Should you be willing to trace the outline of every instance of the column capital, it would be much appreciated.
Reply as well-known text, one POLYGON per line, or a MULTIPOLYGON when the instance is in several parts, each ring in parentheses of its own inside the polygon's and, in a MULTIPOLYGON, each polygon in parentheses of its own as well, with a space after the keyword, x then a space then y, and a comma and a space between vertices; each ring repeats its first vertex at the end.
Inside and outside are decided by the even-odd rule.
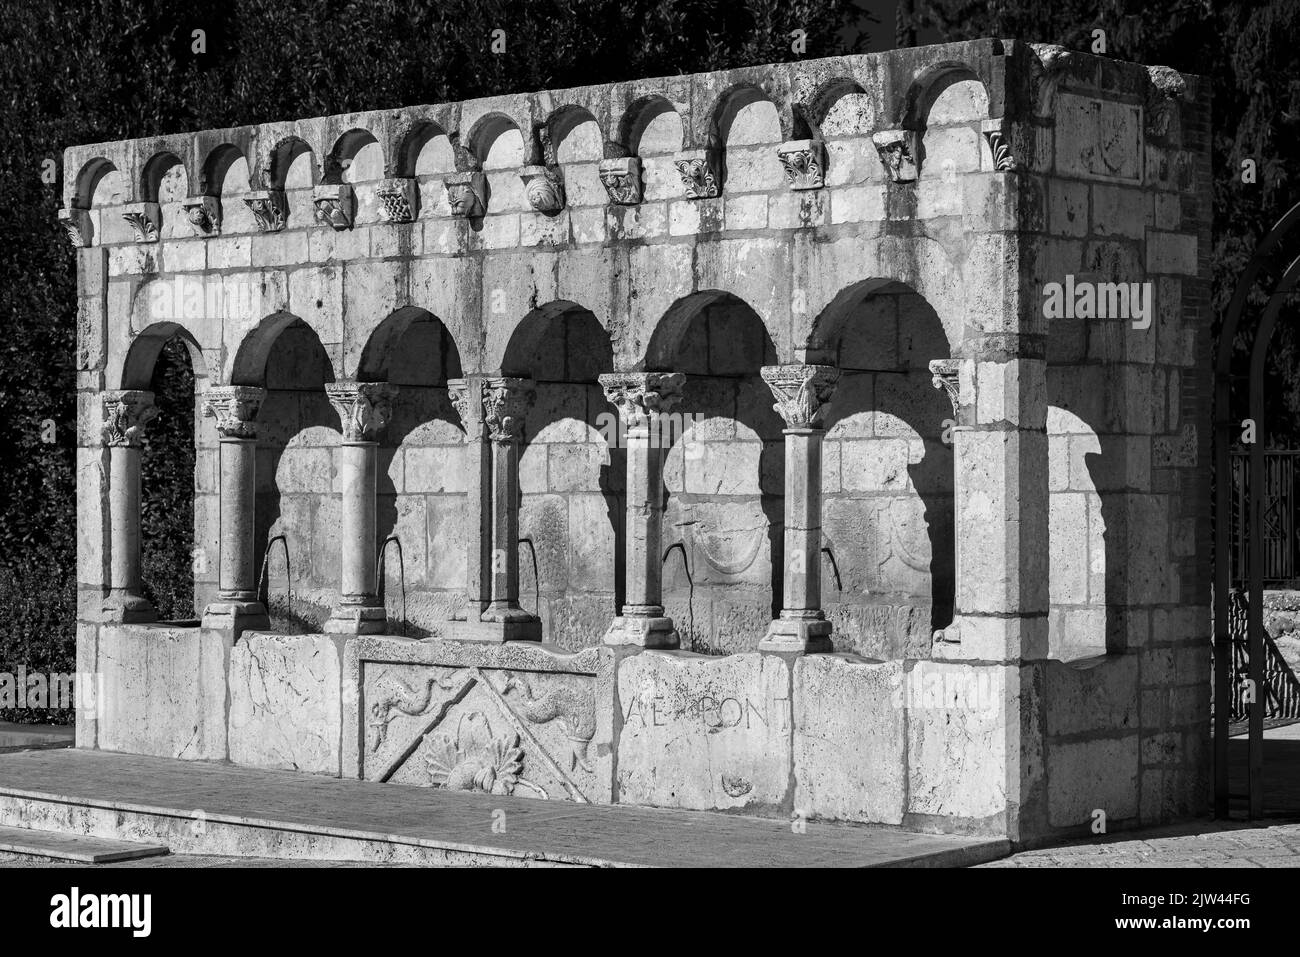
POLYGON ((202 409, 204 417, 214 418, 219 435, 223 438, 238 439, 256 439, 256 418, 267 391, 259 386, 211 386, 204 395, 202 409))
POLYGON ((829 402, 840 373, 834 366, 795 363, 784 365, 762 367, 761 374, 777 401, 773 407, 783 419, 788 429, 807 429, 820 428, 825 405, 829 402))
POLYGON ((936 359, 929 362, 928 367, 932 375, 932 384, 935 389, 945 389, 952 406, 954 415, 958 413, 960 398, 960 359, 936 359))
POLYGON ((491 440, 499 442, 509 442, 519 437, 522 431, 524 417, 531 395, 533 382, 529 379, 503 376, 488 376, 483 379, 481 394, 483 421, 491 440))
POLYGON ((481 397, 481 390, 472 389, 472 380, 468 378, 448 379, 447 386, 450 400, 468 437, 472 439, 481 437, 483 426, 483 415, 481 397))
POLYGON ((392 417, 392 402, 398 391, 396 387, 384 382, 358 382, 351 379, 325 384, 325 390, 331 404, 340 417, 344 442, 374 442, 392 417))
POLYGON ((680 401, 686 376, 681 373, 647 372, 615 372, 599 375, 598 380, 608 401, 617 408, 621 419, 627 427, 646 426, 653 415, 670 412, 680 401))
POLYGON ((102 428, 102 436, 104 444, 111 447, 141 447, 145 425, 157 416, 158 410, 154 403, 154 393, 143 390, 115 390, 102 393, 104 421, 102 428))

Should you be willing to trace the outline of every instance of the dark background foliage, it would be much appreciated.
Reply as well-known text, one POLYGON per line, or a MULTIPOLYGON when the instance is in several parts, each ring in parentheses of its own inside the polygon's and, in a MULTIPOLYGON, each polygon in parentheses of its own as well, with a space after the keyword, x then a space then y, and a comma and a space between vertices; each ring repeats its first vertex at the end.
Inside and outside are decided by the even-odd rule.
MULTIPOLYGON (((64 171, 47 183, 41 172, 67 145, 495 94, 792 60, 790 31, 807 31, 806 58, 996 34, 1089 50, 1095 28, 1107 30, 1109 55, 1210 75, 1215 85, 1215 302, 1220 309, 1263 231, 1294 201, 1300 95, 1300 5, 1291 0, 1217 2, 1206 0, 632 0, 108 0, 52 3, 8 5, 0 22, 0 124, 8 140, 0 158, 0 319, 4 330, 0 380, 0 670, 73 671, 75 628, 75 269, 56 217, 64 171), (1236 173, 1247 156, 1259 162, 1259 184, 1242 185, 1236 173), (507 55, 489 53, 491 30, 507 30, 507 55), (206 31, 206 53, 192 52, 192 30, 206 31), (43 421, 54 422, 55 442, 42 442, 43 421)), ((183 348, 166 349, 153 381, 163 415, 151 425, 144 467, 147 590, 165 617, 192 616, 192 380, 183 348)), ((1276 411, 1270 434, 1294 445, 1300 401, 1296 370, 1300 338, 1282 329, 1269 373, 1276 411)), ((28 721, 48 717, 28 710, 0 717, 28 721)))

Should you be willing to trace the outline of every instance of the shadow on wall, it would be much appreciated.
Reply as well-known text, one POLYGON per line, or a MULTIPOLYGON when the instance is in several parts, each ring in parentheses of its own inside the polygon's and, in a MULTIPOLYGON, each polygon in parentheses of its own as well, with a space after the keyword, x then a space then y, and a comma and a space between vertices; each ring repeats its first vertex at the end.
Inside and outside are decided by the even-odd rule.
POLYGON ((525 417, 519 457, 519 568, 520 606, 541 619, 543 638, 571 651, 599 644, 624 596, 625 449, 609 444, 598 425, 610 422, 616 413, 606 400, 597 376, 613 369, 612 345, 606 331, 592 313, 575 305, 559 304, 524 318, 509 342, 503 361, 504 374, 529 378, 534 381, 534 397, 525 417))
POLYGON ((823 539, 828 559, 823 566, 823 606, 835 625, 835 648, 881 659, 929 658, 933 631, 952 621, 955 580, 953 489, 952 407, 945 391, 934 388, 928 362, 951 355, 949 344, 935 309, 903 283, 884 284, 842 311, 833 328, 823 330, 820 346, 834 355, 842 374, 827 412, 823 467, 823 539))
POLYGON ((340 570, 340 500, 334 489, 334 455, 340 443, 338 420, 323 387, 334 379, 330 360, 314 332, 300 320, 294 320, 276 336, 267 353, 264 382, 267 393, 258 417, 257 484, 255 535, 255 555, 265 556, 269 539, 284 534, 289 560, 287 568, 280 549, 273 550, 266 565, 268 601, 273 630, 289 633, 319 632, 336 599, 340 570), (292 602, 283 596, 291 592, 292 602))
POLYGON ((435 634, 464 607, 468 540, 464 522, 466 484, 465 435, 449 396, 447 382, 462 375, 459 351, 442 321, 421 309, 404 309, 389 317, 373 334, 361 358, 357 377, 367 381, 386 381, 398 387, 391 421, 381 434, 378 464, 376 543, 390 633, 402 633, 405 613, 405 634, 418 638, 435 634), (400 546, 381 550, 388 537, 396 536, 400 546))
POLYGON ((707 654, 727 654, 755 649, 782 605, 784 540, 784 423, 773 409, 774 399, 759 370, 777 361, 775 346, 761 320, 746 303, 725 294, 703 294, 681 321, 662 321, 650 343, 648 364, 661 370, 687 374, 679 408, 681 431, 665 458, 664 567, 663 592, 666 611, 676 624, 684 648, 707 654))

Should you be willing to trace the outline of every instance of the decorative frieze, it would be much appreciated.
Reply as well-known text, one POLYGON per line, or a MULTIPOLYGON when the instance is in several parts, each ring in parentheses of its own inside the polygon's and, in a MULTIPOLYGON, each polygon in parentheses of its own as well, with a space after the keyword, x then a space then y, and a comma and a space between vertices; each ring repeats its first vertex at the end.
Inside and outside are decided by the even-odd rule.
POLYGON ((641 372, 618 372, 599 375, 598 379, 608 401, 617 408, 621 419, 628 428, 647 427, 653 415, 669 413, 681 399, 685 378, 683 373, 641 372))
POLYGON ((355 205, 355 197, 353 187, 347 183, 316 186, 313 192, 313 202, 315 209, 315 218, 317 223, 338 230, 350 229, 354 225, 355 205))
POLYGON ((186 219, 196 235, 207 236, 219 233, 220 227, 220 201, 218 197, 207 195, 189 196, 181 202, 186 219))
POLYGON ((256 439, 256 418, 266 393, 263 388, 252 386, 231 386, 212 386, 205 395, 202 408, 204 417, 215 418, 217 431, 223 438, 256 439))
POLYGON ((774 408, 790 429, 809 429, 820 428, 825 405, 829 402, 839 375, 839 370, 833 366, 805 364, 789 364, 762 367, 761 374, 776 400, 774 408))
POLYGON ((898 129, 878 132, 873 134, 872 139, 885 169, 891 180, 896 183, 914 182, 919 176, 919 134, 913 130, 898 129))
POLYGON ((283 230, 287 222, 287 203, 283 189, 253 191, 245 197, 244 201, 249 208, 262 232, 277 232, 283 230))
POLYGON ((524 166, 520 173, 529 204, 534 210, 547 214, 555 214, 562 210, 565 204, 565 194, 562 176, 558 168, 540 165, 524 166))
POLYGON ((491 377, 484 380, 482 388, 483 418, 490 439, 497 442, 509 442, 521 436, 526 409, 531 398, 531 380, 511 377, 491 377))
POLYGON ((459 218, 477 218, 483 216, 486 210, 486 175, 479 171, 465 171, 448 174, 443 180, 452 217, 459 218))
POLYGON ((393 400, 399 390, 388 383, 345 381, 326 384, 325 388, 329 401, 340 417, 344 442, 377 442, 378 435, 391 419, 393 400))
POLYGON ((983 121, 982 132, 990 150, 994 170, 1001 171, 1014 170, 1018 168, 1011 145, 1009 128, 1004 119, 1000 118, 983 121))
POLYGON ((955 359, 938 359, 930 361, 928 367, 932 375, 932 386, 937 389, 942 388, 947 394, 952 406, 954 415, 958 413, 960 393, 960 361, 955 359))
POLYGON ((103 392, 103 416, 102 437, 104 445, 111 447, 124 447, 139 448, 143 442, 144 427, 157 416, 158 411, 154 403, 154 392, 140 390, 124 390, 103 392))
POLYGON ((413 179, 405 177, 383 179, 375 186, 375 193, 380 203, 380 213, 383 221, 393 223, 406 223, 414 220, 418 206, 415 183, 413 179))
POLYGON ((823 143, 809 139, 784 142, 777 147, 778 156, 786 175, 789 186, 794 190, 809 190, 822 188, 825 184, 825 153, 823 143))
POLYGON ((158 203, 154 202, 131 203, 124 207, 123 218, 132 228, 136 243, 154 243, 158 241, 161 222, 160 208, 158 203))
POLYGON ((716 157, 712 150, 695 150, 680 154, 679 158, 674 160, 674 165, 678 171, 685 189, 685 196, 690 199, 713 198, 720 195, 721 180, 716 157))
POLYGON ((641 162, 634 156, 602 160, 598 168, 600 179, 608 195, 610 203, 616 205, 636 205, 641 202, 643 193, 641 162))
POLYGON ((89 212, 84 209, 76 207, 58 209, 58 220, 65 230, 69 242, 75 248, 82 248, 90 245, 91 234, 89 212))

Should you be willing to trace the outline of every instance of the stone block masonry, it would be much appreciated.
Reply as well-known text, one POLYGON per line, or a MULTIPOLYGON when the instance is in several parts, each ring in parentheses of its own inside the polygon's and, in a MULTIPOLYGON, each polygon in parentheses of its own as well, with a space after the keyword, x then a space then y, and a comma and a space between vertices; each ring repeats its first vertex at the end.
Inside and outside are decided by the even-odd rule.
POLYGON ((1101 809, 1113 828, 1165 821, 1200 809, 1206 763, 1208 568, 1196 543, 1207 541, 1206 407, 1209 91, 1199 79, 1047 46, 992 40, 71 147, 62 216, 78 262, 78 669, 109 675, 100 712, 78 725, 77 745, 551 799, 723 810, 998 835, 1021 841, 1086 832, 1101 809), (199 628, 160 623, 140 592, 139 480, 154 403, 147 388, 161 344, 177 336, 187 345, 202 399, 194 427, 199 628))

